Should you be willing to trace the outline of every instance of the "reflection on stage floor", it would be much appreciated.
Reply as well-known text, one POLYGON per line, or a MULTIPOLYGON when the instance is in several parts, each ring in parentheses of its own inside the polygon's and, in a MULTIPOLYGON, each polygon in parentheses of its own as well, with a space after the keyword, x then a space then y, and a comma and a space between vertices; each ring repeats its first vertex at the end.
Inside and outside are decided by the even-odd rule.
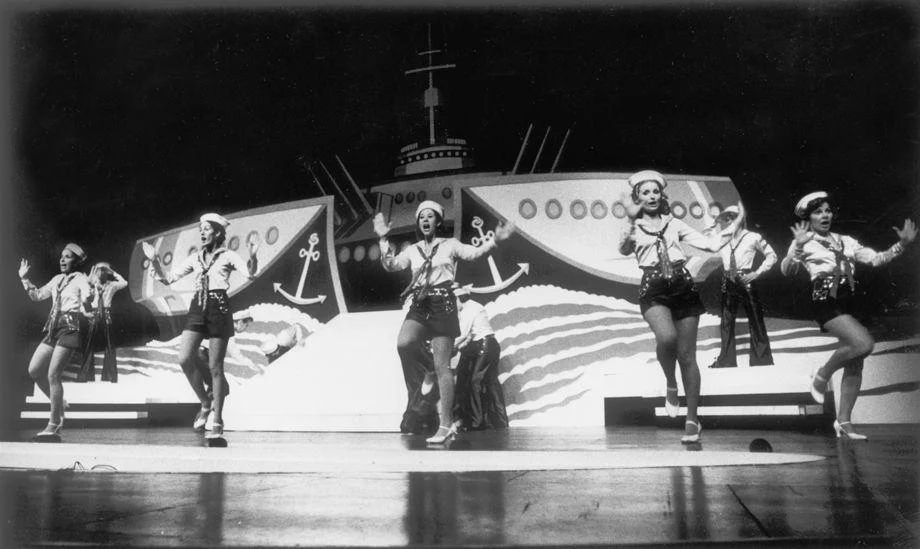
MULTIPOLYGON (((453 451, 429 451, 420 437, 383 433, 298 433, 228 432, 229 449, 203 449, 206 459, 246 460, 240 449, 300 457, 302 472, 269 474, 262 472, 202 473, 165 472, 190 456, 182 449, 201 448, 201 435, 179 428, 68 429, 62 445, 32 445, 37 453, 91 445, 100 461, 78 460, 62 470, 2 469, 3 546, 86 544, 146 546, 258 546, 403 545, 568 546, 582 544, 722 544, 915 546, 918 538, 918 439, 915 425, 864 426, 869 442, 838 441, 831 433, 775 429, 709 429, 698 447, 682 447, 676 429, 649 427, 537 429, 468 433, 453 451), (127 446, 139 457, 164 451, 157 472, 124 472, 102 462, 127 446), (588 456, 628 455, 640 458, 555 468, 540 463, 543 455, 556 459, 569 455, 574 463, 588 456), (750 451, 753 439, 765 439, 776 456, 807 456, 800 460, 756 461, 765 454, 750 451), (462 465, 491 457, 498 462, 482 471, 462 465), (683 462, 681 456, 695 451, 710 461, 683 462), (386 467, 360 457, 377 454, 386 467)), ((25 445, 3 442, 4 454, 25 445)))

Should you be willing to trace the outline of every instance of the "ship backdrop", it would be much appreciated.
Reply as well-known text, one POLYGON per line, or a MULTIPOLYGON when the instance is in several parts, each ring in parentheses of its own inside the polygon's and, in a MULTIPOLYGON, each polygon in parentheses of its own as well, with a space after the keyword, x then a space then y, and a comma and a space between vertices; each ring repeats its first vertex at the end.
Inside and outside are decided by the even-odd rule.
MULTIPOLYGON (((393 178, 362 189, 339 156, 304 163, 306 177, 323 196, 225 212, 217 198, 211 205, 230 220, 227 248, 243 252, 251 242, 258 244, 259 272, 253 282, 233 275, 229 292, 234 311, 248 309, 254 322, 233 338, 225 367, 231 390, 224 413, 227 430, 397 430, 407 395, 394 342, 404 313, 398 296, 410 275, 384 272, 371 218, 379 212, 393 225, 390 240, 401 251, 415 240, 414 214, 419 202, 430 198, 445 206, 444 233, 477 246, 499 222, 513 221, 517 232, 486 258, 458 266, 458 282, 471 286, 473 299, 485 305, 502 348, 499 378, 503 385, 511 426, 591 425, 642 421, 668 423, 663 411, 664 381, 656 360, 654 339, 636 304, 640 272, 634 257, 618 253, 618 239, 625 225, 629 171, 559 171, 573 128, 556 132, 532 125, 523 134, 513 167, 506 171, 479 171, 475 150, 465 139, 449 134, 442 120, 446 112, 438 77, 456 67, 429 31, 417 65, 405 70, 408 84, 421 90, 425 132, 398 152, 393 178)), ((763 281, 769 333, 776 365, 750 368, 746 319, 738 319, 738 368, 708 369, 719 352, 718 282, 722 263, 717 255, 687 247, 688 266, 710 310, 700 320, 698 355, 703 387, 701 415, 807 423, 833 414, 833 398, 824 406, 813 404, 807 391, 811 371, 833 352, 836 341, 809 319, 805 280, 782 279, 775 270, 763 281)), ((197 406, 178 363, 178 341, 194 290, 192 276, 167 287, 151 279, 144 244, 149 245, 167 270, 198 250, 198 224, 191 220, 186 224, 152 234, 136 235, 127 275, 131 299, 149 319, 135 337, 118 346, 118 383, 100 382, 102 354, 98 352, 96 381, 67 383, 68 418, 153 421, 197 406)), ((920 373, 915 369, 919 339, 913 317, 896 309, 875 319, 880 342, 866 362, 862 396, 854 412, 854 422, 920 421, 920 373)), ((666 173, 672 215, 702 232, 723 209, 742 200, 734 182, 726 175, 666 173)), ((22 418, 41 418, 47 413, 47 400, 36 390, 22 410, 22 418)), ((789 241, 771 242, 781 258, 789 241)), ((861 274, 871 282, 878 274, 861 274)))

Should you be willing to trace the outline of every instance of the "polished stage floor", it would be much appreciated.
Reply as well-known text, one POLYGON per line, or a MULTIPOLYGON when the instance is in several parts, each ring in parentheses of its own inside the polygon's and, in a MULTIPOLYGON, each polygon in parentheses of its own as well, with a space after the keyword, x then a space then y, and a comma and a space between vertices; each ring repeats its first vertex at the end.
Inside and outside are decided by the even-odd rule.
POLYGON ((736 429, 705 427, 701 445, 681 446, 677 428, 647 426, 567 429, 521 428, 503 432, 468 433, 449 449, 426 449, 423 438, 387 433, 295 433, 229 432, 229 448, 205 448, 202 435, 176 427, 68 428, 62 445, 27 443, 31 431, 23 431, 18 440, 0 442, 0 497, 2 501, 2 547, 39 546, 384 546, 429 545, 452 546, 694 545, 916 547, 920 538, 918 507, 918 438, 917 425, 865 426, 868 442, 838 441, 831 432, 789 429, 736 429), (767 440, 773 452, 751 452, 753 439, 767 440))

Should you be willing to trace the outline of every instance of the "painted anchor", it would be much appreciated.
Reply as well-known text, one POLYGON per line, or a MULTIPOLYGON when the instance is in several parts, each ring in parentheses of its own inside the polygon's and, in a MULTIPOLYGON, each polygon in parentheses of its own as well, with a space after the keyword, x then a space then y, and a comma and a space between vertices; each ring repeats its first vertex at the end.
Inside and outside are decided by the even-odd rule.
MULTIPOLYGON (((489 286, 481 287, 471 287, 469 292, 480 294, 492 293, 500 291, 508 287, 523 275, 529 273, 529 263, 517 263, 519 269, 510 277, 504 281, 491 254, 487 258, 488 263, 494 284, 489 286)), ((484 233, 482 228, 484 223, 480 217, 474 216, 471 225, 480 235, 472 237, 471 241, 472 245, 478 247, 495 236, 492 230, 484 233)))
POLYGON ((311 261, 318 261, 321 255, 320 251, 314 249, 320 241, 316 232, 309 237, 309 242, 310 246, 309 250, 301 248, 298 256, 305 259, 304 265, 296 291, 296 295, 292 295, 281 288, 281 283, 273 283, 273 288, 275 292, 280 294, 291 302, 300 305, 307 305, 324 302, 327 296, 325 295, 319 295, 313 298, 303 298, 302 294, 311 261))

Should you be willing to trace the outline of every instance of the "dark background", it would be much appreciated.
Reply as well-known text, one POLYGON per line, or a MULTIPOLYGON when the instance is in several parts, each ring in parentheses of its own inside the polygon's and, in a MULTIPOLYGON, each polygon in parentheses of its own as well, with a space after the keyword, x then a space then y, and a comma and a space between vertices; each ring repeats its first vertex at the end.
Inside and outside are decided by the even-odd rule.
MULTIPOLYGON (((31 259, 35 283, 43 283, 55 273, 61 247, 70 240, 82 244, 94 261, 108 260, 127 277, 129 255, 136 238, 195 220, 206 210, 231 211, 319 195, 304 166, 339 155, 362 188, 391 177, 398 148, 415 140, 422 127, 421 77, 405 77, 402 71, 422 64, 415 52, 425 48, 427 23, 458 69, 438 81, 449 102, 449 126, 477 148, 480 168, 510 171, 528 125, 554 128, 554 138, 573 128, 558 171, 628 171, 650 167, 666 172, 730 176, 749 209, 750 227, 764 233, 781 255, 789 244, 792 205, 803 193, 821 188, 833 194, 840 209, 835 228, 881 250, 896 240, 890 226, 918 213, 918 99, 920 95, 920 11, 910 2, 735 3, 629 3, 619 9, 595 4, 545 5, 528 9, 466 5, 427 11, 412 5, 301 8, 287 3, 271 9, 259 4, 160 8, 133 4, 7 6, 6 91, 4 126, 3 249, 4 374, 9 381, 21 378, 49 305, 28 302, 15 275, 19 256, 31 259)), ((880 311, 917 298, 916 245, 906 257, 880 270, 861 269, 870 290, 869 306, 880 311)), ((133 334, 150 326, 143 310, 123 291, 117 301, 133 334)), ((795 309, 788 282, 774 272, 767 282, 777 312, 795 309)))

